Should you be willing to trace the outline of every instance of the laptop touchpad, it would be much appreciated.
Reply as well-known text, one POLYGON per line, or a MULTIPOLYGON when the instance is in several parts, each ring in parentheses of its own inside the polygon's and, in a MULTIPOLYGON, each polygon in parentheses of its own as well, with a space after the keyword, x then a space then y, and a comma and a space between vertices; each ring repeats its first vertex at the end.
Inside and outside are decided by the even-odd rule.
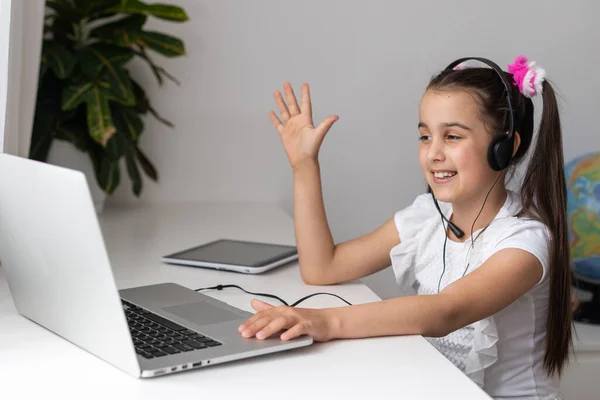
POLYGON ((181 318, 199 325, 207 325, 229 321, 239 319, 243 319, 243 317, 235 313, 207 302, 202 301, 200 302, 192 303, 164 308, 164 310, 181 318))

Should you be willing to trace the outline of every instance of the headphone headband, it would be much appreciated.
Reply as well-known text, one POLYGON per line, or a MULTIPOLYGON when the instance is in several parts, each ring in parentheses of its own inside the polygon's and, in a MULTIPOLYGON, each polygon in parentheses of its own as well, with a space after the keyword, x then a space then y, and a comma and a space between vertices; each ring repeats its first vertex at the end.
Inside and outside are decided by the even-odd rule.
POLYGON ((447 66, 444 70, 452 70, 458 65, 465 61, 471 60, 475 60, 483 63, 487 65, 497 73, 501 80, 505 88, 506 98, 509 109, 509 121, 508 140, 512 142, 514 134, 514 112, 510 95, 510 85, 505 76, 504 72, 497 64, 490 60, 482 57, 464 57, 456 60, 447 66))

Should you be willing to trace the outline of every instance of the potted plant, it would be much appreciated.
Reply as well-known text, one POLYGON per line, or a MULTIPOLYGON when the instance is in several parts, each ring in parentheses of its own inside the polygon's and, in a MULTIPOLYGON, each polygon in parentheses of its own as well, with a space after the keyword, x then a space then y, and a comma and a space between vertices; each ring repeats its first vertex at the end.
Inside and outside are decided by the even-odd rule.
POLYGON ((178 83, 175 78, 153 62, 149 53, 154 51, 168 57, 176 57, 185 54, 184 44, 180 39, 163 33, 145 30, 144 25, 149 16, 177 22, 187 21, 188 17, 183 9, 177 6, 164 4, 147 4, 138 0, 46 0, 47 6, 35 112, 29 158, 46 162, 54 139, 70 142, 76 148, 89 156, 97 184, 105 194, 111 194, 120 183, 120 163, 123 159, 132 184, 133 193, 138 197, 143 189, 140 169, 152 180, 157 181, 158 175, 154 166, 138 145, 144 126, 142 115, 150 114, 166 125, 172 127, 172 123, 161 117, 151 105, 143 89, 130 74, 125 65, 133 58, 139 57, 147 62, 160 85, 166 78, 178 83))

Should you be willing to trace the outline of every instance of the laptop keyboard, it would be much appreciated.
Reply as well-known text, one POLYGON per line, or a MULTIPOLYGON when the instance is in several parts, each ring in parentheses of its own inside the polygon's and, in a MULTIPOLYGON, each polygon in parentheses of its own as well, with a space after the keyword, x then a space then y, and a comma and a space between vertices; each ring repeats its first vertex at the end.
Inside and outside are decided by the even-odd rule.
POLYGON ((221 345, 218 341, 193 331, 126 301, 122 300, 123 307, 134 344, 136 353, 147 359, 150 359, 180 353, 200 350, 221 345))

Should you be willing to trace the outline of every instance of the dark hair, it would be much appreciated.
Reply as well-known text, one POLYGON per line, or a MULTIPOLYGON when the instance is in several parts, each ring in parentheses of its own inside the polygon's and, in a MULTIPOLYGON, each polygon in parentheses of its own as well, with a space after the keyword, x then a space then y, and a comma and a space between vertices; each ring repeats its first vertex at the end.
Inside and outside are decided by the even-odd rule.
MULTIPOLYGON (((544 367, 549 376, 557 372, 559 377, 568 358, 572 342, 571 332, 572 324, 572 314, 570 309, 571 261, 569 250, 567 219, 567 193, 564 168, 562 137, 558 107, 555 93, 550 83, 544 80, 542 88, 543 110, 536 144, 520 189, 522 208, 518 215, 535 219, 545 224, 551 233, 550 252, 550 288, 546 332, 544 367)), ((499 76, 494 70, 487 68, 468 68, 457 70, 446 70, 431 79, 427 89, 439 91, 465 91, 473 96, 479 107, 487 131, 492 134, 508 131, 508 106, 504 87, 499 76)), ((534 108, 532 100, 521 94, 517 86, 513 85, 513 75, 505 71, 505 77, 511 84, 511 100, 514 110, 515 131, 519 132, 521 143, 509 166, 514 171, 516 166, 523 158, 532 143, 534 123, 534 108)))

